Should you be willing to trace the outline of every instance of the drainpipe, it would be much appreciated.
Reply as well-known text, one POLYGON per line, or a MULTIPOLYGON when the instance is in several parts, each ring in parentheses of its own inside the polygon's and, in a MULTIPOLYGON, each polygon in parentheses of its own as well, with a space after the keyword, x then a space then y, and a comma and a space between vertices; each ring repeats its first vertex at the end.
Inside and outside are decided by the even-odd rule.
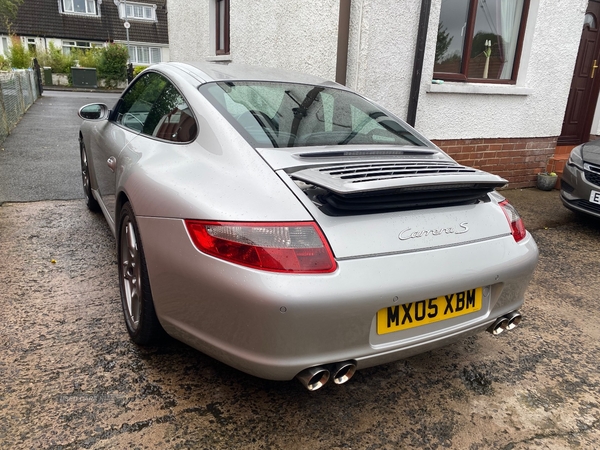
POLYGON ((431 0, 422 0, 419 25, 418 31, 413 70, 407 117, 407 123, 414 127, 416 120, 416 115, 419 97, 420 88, 426 42, 431 5, 431 0))
POLYGON ((348 52, 349 42, 350 18, 351 6, 351 0, 340 0, 339 17, 337 54, 336 71, 336 82, 346 86, 348 52))

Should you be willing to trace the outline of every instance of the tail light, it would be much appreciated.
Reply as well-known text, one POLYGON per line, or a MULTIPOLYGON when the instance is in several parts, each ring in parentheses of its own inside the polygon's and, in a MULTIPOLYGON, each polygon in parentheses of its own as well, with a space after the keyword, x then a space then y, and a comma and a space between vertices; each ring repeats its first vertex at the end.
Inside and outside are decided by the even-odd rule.
POLYGON ((507 200, 502 201, 498 204, 502 209, 510 225, 512 235, 515 241, 518 242, 525 238, 526 234, 526 230, 523 222, 520 216, 516 210, 507 200))
POLYGON ((224 222, 212 222, 192 220, 185 220, 186 227, 195 246, 202 252, 233 263, 266 271, 300 273, 330 273, 336 270, 337 266, 331 250, 319 227, 314 222, 252 223, 224 222))

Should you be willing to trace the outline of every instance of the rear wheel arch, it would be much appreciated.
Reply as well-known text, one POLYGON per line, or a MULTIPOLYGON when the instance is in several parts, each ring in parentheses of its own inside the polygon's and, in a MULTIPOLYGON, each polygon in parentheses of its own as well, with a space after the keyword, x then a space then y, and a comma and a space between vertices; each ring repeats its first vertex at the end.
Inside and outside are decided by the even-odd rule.
POLYGON ((140 346, 155 343, 164 336, 164 332, 156 315, 145 258, 144 248, 133 208, 126 196, 119 196, 119 214, 116 229, 119 282, 122 306, 126 326, 131 339, 140 346))

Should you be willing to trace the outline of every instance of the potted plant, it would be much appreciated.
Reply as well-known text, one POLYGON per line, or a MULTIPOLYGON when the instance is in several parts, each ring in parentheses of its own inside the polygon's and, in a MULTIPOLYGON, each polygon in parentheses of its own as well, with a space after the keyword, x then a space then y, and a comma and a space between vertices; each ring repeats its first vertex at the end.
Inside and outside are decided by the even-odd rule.
MULTIPOLYGON (((542 172, 538 173, 537 178, 537 188, 544 191, 549 191, 555 188, 558 180, 558 176, 554 171, 554 160, 552 160, 552 164, 551 171, 547 172, 542 172)), ((545 167, 548 168, 548 162, 545 167)))

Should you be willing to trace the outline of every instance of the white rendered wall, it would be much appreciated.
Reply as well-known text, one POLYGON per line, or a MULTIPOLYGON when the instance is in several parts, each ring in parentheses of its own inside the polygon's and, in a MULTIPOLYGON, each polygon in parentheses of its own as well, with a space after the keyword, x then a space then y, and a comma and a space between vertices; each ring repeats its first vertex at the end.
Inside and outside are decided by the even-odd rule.
POLYGON ((339 0, 305 0, 298 2, 284 2, 273 0, 252 1, 230 0, 230 56, 214 56, 214 6, 211 0, 197 0, 192 2, 181 0, 170 0, 168 6, 170 57, 172 61, 231 61, 235 63, 249 64, 296 70, 335 80, 335 74, 339 9, 339 0))
MULTIPOLYGON (((433 0, 431 11, 417 116, 416 128, 432 139, 506 138, 515 137, 551 137, 560 135, 573 69, 577 54, 587 0, 531 0, 525 40, 517 85, 505 85, 447 82, 442 85, 431 85, 441 0, 433 0)), ((298 2, 231 0, 231 56, 226 58, 234 62, 297 70, 335 80, 339 0, 305 0, 298 2)), ((347 84, 405 119, 408 107, 421 0, 353 0, 352 5, 347 84)), ((171 60, 204 60, 214 55, 211 22, 213 15, 211 0, 184 1, 169 0, 169 18, 171 60)))
POLYGON ((396 0, 354 0, 352 3, 350 37, 348 57, 347 85, 353 89, 388 108, 405 120, 408 106, 420 10, 420 0, 407 0, 400 3, 396 0))
MULTIPOLYGON (((441 0, 433 0, 431 12, 418 109, 416 128, 431 139, 505 138, 514 137, 547 137, 560 135, 574 65, 578 48, 587 0, 532 0, 527 25, 526 43, 523 53, 517 86, 447 83, 431 86, 441 0), (452 90, 465 93, 443 93, 452 90)), ((404 119, 407 111, 421 0, 406 0, 400 8, 394 0, 354 0, 353 5, 348 85, 385 106, 404 119)))
POLYGON ((209 10, 210 0, 196 0, 192 1, 182 0, 170 0, 168 4, 168 10, 169 44, 170 50, 169 54, 170 60, 177 61, 202 61, 211 55, 209 43, 210 39, 209 26, 209 10))
POLYGON ((267 0, 257 1, 231 0, 230 29, 231 58, 233 62, 296 70, 329 79, 335 80, 339 10, 339 0, 311 0, 293 1, 267 0))
MULTIPOLYGON (((513 93, 519 94, 518 88, 522 88, 526 95, 510 95, 511 88, 507 89, 509 95, 422 93, 417 114, 417 127, 432 139, 527 137, 548 137, 560 135, 574 66, 576 60, 587 0, 542 0, 538 2, 532 0, 527 28, 528 36, 521 63, 517 89, 513 88, 513 93)), ((433 75, 436 34, 431 32, 428 41, 422 88, 425 92, 430 86, 429 81, 433 75)), ((436 30, 439 19, 440 2, 436 2, 432 11, 430 30, 436 30)))

